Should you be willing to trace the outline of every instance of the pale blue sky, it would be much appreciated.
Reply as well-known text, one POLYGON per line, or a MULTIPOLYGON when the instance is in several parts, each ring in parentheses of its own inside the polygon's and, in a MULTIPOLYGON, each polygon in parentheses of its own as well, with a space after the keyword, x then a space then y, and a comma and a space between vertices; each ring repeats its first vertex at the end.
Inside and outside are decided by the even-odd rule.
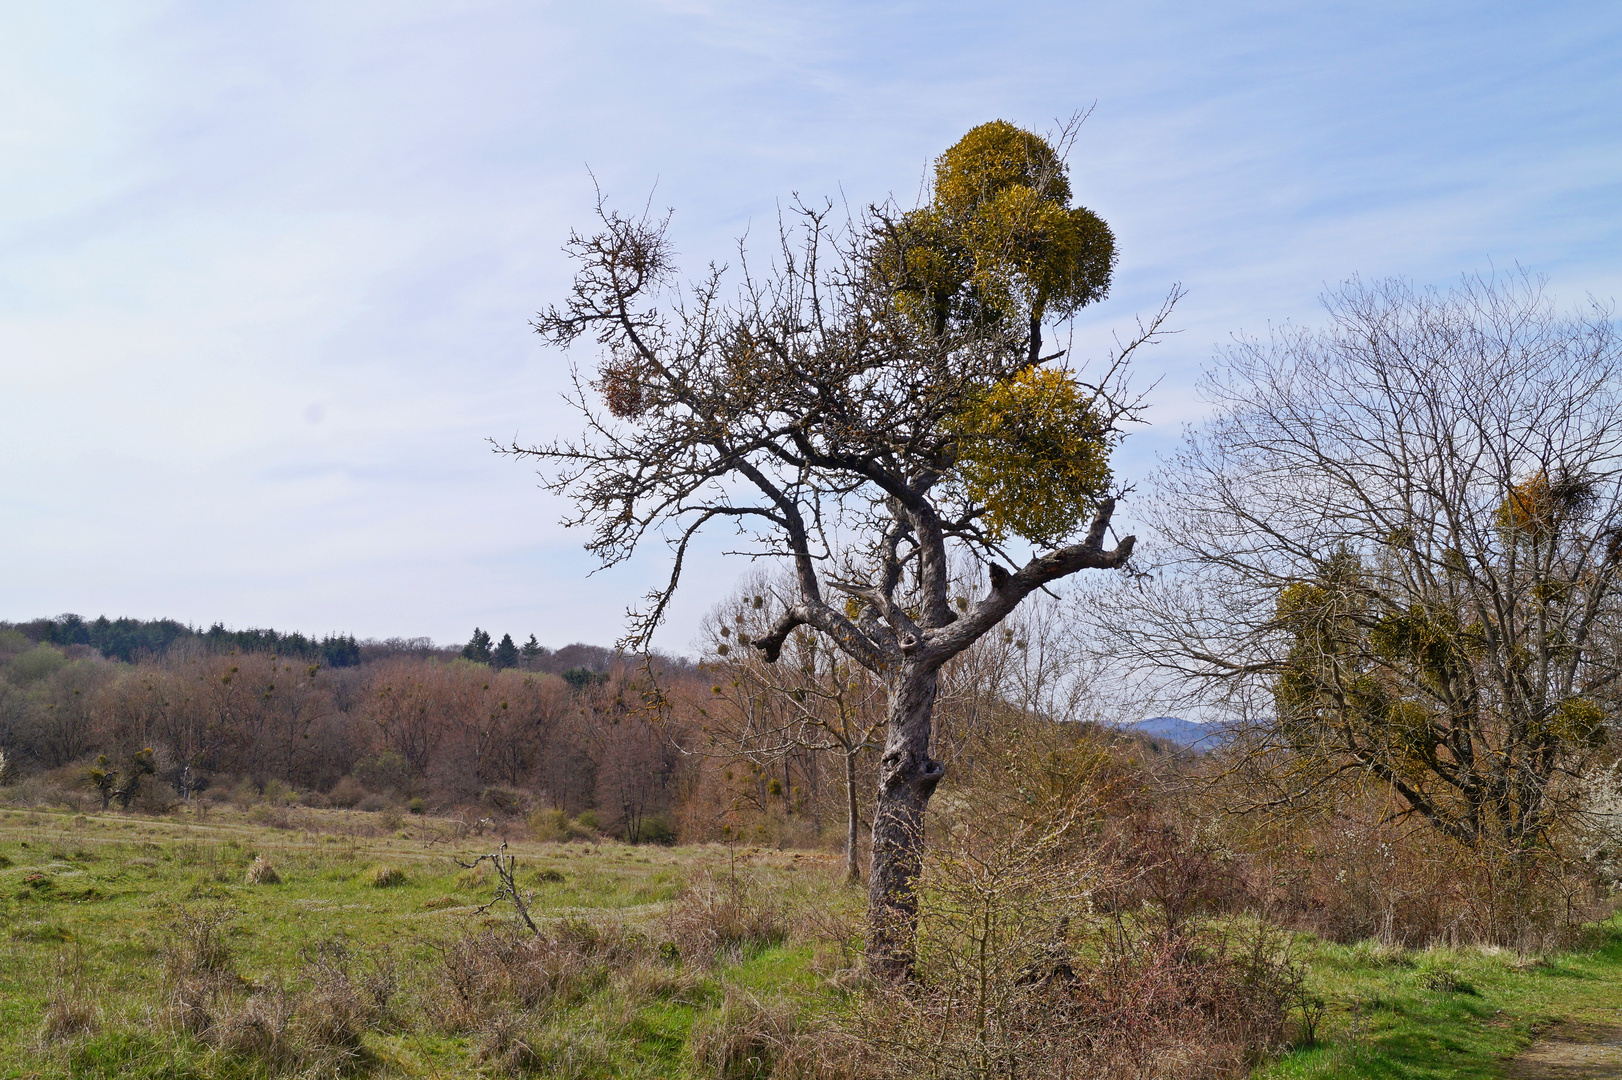
MULTIPOLYGON (((75 611, 463 641, 474 625, 554 644, 615 639, 623 613, 666 568, 662 550, 598 576, 524 466, 490 456, 484 436, 539 440, 575 422, 557 401, 566 360, 541 348, 526 320, 567 285, 560 242, 591 215, 591 168, 613 202, 675 207, 674 236, 689 267, 730 256, 735 234, 773 228, 778 203, 796 193, 911 202, 932 158, 974 124, 999 116, 1036 129, 1097 102, 1071 159, 1076 195, 1115 227, 1122 256, 1114 295, 1087 312, 1077 338, 1091 348, 1182 281, 1181 334, 1143 359, 1155 426, 1129 439, 1120 466, 1136 475, 1199 413, 1192 377, 1230 332, 1316 319, 1316 294, 1351 273, 1445 284, 1464 271, 1524 264, 1567 301, 1622 295, 1622 5, 1611 3, 1300 4, 606 3, 594 5, 499 2, 57 3, 0 2, 0 619, 75 611)), ((699 618, 746 568, 709 552, 700 558, 661 644, 686 652, 699 618)))

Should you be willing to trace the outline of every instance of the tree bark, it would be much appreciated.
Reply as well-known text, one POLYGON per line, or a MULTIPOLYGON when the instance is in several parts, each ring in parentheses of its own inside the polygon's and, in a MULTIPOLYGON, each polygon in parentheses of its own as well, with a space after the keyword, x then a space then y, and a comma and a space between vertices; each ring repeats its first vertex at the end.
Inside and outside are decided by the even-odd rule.
POLYGON ((858 840, 860 820, 857 790, 857 773, 856 750, 847 747, 845 755, 845 785, 847 805, 846 870, 846 884, 854 884, 860 881, 860 872, 858 854, 858 840))
POLYGON ((924 847, 924 814, 929 800, 944 772, 944 767, 929 756, 933 708, 938 691, 938 670, 903 660, 890 685, 886 742, 880 762, 877 798, 873 818, 866 962, 871 975, 892 983, 910 980, 913 976, 918 905, 916 889, 924 847))

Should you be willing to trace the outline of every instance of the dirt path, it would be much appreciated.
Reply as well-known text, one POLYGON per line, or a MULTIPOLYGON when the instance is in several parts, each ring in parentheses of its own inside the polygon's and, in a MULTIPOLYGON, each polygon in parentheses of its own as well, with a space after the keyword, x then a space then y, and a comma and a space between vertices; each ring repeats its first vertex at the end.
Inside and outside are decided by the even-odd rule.
POLYGON ((1612 1023, 1568 1022, 1551 1029, 1544 1037, 1515 1059, 1505 1074, 1513 1080, 1622 1080, 1622 1024, 1612 1023))

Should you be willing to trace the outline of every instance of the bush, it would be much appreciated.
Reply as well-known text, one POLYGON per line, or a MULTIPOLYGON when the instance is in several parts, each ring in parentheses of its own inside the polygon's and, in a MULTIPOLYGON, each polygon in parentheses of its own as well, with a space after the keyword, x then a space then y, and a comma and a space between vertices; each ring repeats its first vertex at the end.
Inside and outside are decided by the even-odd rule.
POLYGON ((1567 946, 1580 934, 1582 925, 1604 915, 1608 906, 1591 867, 1556 844, 1531 851, 1506 852, 1487 842, 1470 849, 1430 830, 1404 828, 1386 823, 1384 804, 1371 800, 1345 800, 1334 815, 1259 831, 1240 840, 1250 851, 1250 907, 1277 924, 1305 930, 1345 944, 1371 938, 1395 947, 1497 945, 1525 952, 1542 952, 1567 946))
POLYGON ((971 965, 930 964, 920 989, 869 988, 862 997, 856 1020, 865 1076, 897 1079, 916 1076, 916 1062, 928 1055, 934 1077, 984 1077, 986 1061, 1000 1062, 1010 1075, 1126 1076, 1175 1080, 1243 1076, 1261 1057, 1288 1046, 1292 1017, 1312 1007, 1302 988, 1302 971, 1290 961, 1280 936, 1267 930, 1205 929, 1170 934, 1162 928, 1135 935, 1109 925, 1083 942, 1059 942, 1035 951, 1022 971, 995 971, 989 979, 971 965), (960 1007, 965 999, 986 1002, 983 1012, 960 1007))
POLYGON ((677 834, 669 815, 661 812, 645 815, 641 822, 636 842, 664 845, 671 845, 677 842, 677 834))
POLYGON ((333 806, 348 809, 356 808, 368 796, 368 792, 362 783, 352 775, 345 775, 327 794, 327 799, 333 806))
POLYGON ((536 810, 529 815, 528 825, 534 838, 541 841, 560 842, 568 840, 570 836, 568 828, 569 822, 567 814, 561 809, 544 808, 536 810))

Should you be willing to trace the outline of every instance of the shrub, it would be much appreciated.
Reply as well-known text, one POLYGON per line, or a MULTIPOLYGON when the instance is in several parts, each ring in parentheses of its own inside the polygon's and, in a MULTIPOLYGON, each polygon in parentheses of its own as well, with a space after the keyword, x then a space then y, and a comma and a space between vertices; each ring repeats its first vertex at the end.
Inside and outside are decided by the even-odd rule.
POLYGON ((475 1046, 474 1056, 477 1062, 496 1065, 512 1075, 544 1076, 551 1080, 586 1080, 613 1074, 614 1056, 606 1038, 600 1032, 575 1030, 557 1031, 536 1028, 513 1016, 497 1016, 486 1024, 475 1046))
POLYGON ((243 981, 235 971, 228 936, 235 911, 225 906, 177 909, 169 924, 169 939, 163 950, 166 1017, 176 1028, 201 1038, 216 1026, 218 1018, 230 1010, 230 996, 242 988, 243 981))
POLYGON ((426 807, 424 800, 420 797, 412 797, 407 804, 407 809, 409 813, 416 815, 421 815, 425 813, 426 807))
POLYGON ((1396 947, 1496 945, 1536 953, 1567 945, 1578 936, 1583 924, 1604 915, 1607 905, 1591 869, 1562 848, 1558 836, 1549 847, 1508 853, 1487 842, 1471 849, 1427 829, 1409 829, 1386 823, 1384 803, 1371 799, 1344 799, 1334 815, 1262 830, 1241 839, 1251 851, 1251 907, 1273 921, 1346 944, 1370 937, 1396 947))
POLYGON ((650 952, 646 939, 619 926, 600 928, 582 920, 564 920, 540 934, 531 935, 505 930, 490 930, 441 945, 441 960, 435 971, 436 991, 425 996, 430 1013, 442 1029, 459 1032, 475 1031, 518 1008, 529 1013, 578 1002, 607 983, 612 972, 630 967, 650 952))
POLYGON ((885 985, 864 991, 856 1020, 864 1075, 881 1080, 918 1076, 916 1062, 930 1060, 930 1076, 946 1078, 997 1075, 1127 1076, 1171 1080, 1241 1076, 1260 1058, 1287 1045, 1296 1013, 1315 1021, 1314 1004, 1302 991, 1302 972, 1290 961, 1279 936, 1262 928, 1243 932, 1209 927, 1169 934, 1163 927, 1136 935, 1110 924, 1077 947, 1056 940, 1032 956, 1023 971, 998 971, 988 980, 971 965, 930 964, 922 988, 908 992, 885 985), (964 1001, 982 1002, 984 1007, 964 1009, 964 1001))
POLYGON ((562 809, 542 808, 531 813, 528 819, 528 824, 534 838, 541 841, 561 842, 570 839, 568 827, 570 821, 562 809))
POLYGON ((368 792, 362 783, 352 775, 345 775, 327 794, 327 798, 333 806, 348 809, 354 808, 368 797, 368 792))
POLYGON ((637 842, 664 845, 673 845, 677 839, 675 828, 669 815, 661 812, 648 814, 642 819, 637 836, 637 842))

